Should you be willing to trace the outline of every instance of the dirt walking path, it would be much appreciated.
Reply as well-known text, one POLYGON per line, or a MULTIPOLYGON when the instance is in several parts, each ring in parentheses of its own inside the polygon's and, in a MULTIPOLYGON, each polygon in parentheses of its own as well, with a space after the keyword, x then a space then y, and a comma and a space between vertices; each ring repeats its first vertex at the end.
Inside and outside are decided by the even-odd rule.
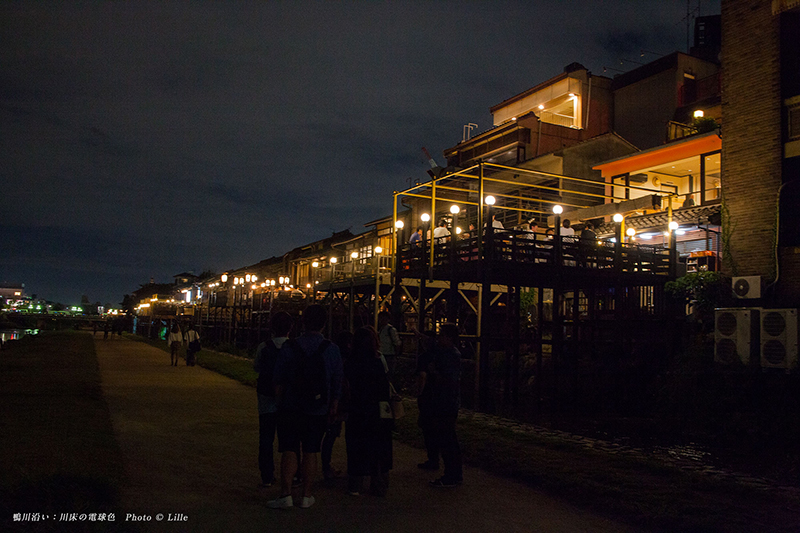
MULTIPOLYGON (((388 496, 383 499, 364 495, 357 497, 346 495, 344 478, 327 487, 322 481, 315 486, 316 505, 309 509, 273 510, 266 508, 266 501, 277 496, 279 488, 260 489, 257 462, 258 425, 255 390, 201 367, 169 366, 169 354, 140 342, 116 339, 105 341, 97 339, 96 345, 102 378, 103 392, 111 412, 114 429, 125 459, 126 480, 122 489, 122 514, 117 521, 129 519, 127 512, 145 520, 137 522, 144 531, 306 531, 402 532, 439 531, 479 532, 496 531, 580 532, 631 531, 626 526, 580 510, 519 483, 466 466, 463 486, 455 489, 433 489, 426 484, 432 475, 416 468, 423 452, 395 442, 395 464, 388 496)), ((345 470, 344 438, 337 440, 333 462, 334 466, 345 470)))

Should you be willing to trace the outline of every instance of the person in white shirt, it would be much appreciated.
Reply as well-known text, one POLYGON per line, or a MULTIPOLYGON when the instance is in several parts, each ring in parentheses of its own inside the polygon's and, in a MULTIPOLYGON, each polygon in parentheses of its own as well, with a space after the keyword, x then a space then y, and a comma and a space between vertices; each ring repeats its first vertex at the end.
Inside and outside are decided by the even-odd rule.
POLYGON ((446 222, 444 220, 440 221, 438 226, 434 229, 433 234, 434 239, 437 239, 436 243, 441 243, 445 241, 446 237, 450 236, 450 232, 447 228, 446 222))
POLYGON ((573 228, 571 227, 571 223, 569 219, 564 219, 562 225, 563 226, 560 232, 562 236, 574 236, 575 232, 573 228))
POLYGON ((179 352, 181 345, 185 339, 177 322, 174 321, 167 339, 170 350, 171 366, 178 366, 179 352))

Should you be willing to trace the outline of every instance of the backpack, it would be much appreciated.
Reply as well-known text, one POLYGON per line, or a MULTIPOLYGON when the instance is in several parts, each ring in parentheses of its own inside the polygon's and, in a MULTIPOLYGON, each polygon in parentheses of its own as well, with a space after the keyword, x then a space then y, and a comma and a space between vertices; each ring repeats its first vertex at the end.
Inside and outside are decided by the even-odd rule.
POLYGON ((292 339, 288 342, 295 355, 296 363, 293 387, 297 392, 298 406, 302 411, 317 410, 328 404, 328 379, 323 354, 332 343, 327 340, 323 340, 313 354, 307 355, 296 340, 292 339))
POLYGON ((266 342, 262 352, 262 366, 263 370, 259 373, 257 380, 257 393, 269 397, 275 397, 274 374, 274 370, 278 355, 280 350, 276 347, 274 342, 271 339, 266 342))

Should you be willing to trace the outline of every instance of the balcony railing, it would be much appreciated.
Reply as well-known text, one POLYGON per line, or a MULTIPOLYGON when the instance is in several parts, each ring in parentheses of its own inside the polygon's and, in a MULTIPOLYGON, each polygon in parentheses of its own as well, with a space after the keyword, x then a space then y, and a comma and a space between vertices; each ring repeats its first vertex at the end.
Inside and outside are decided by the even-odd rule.
POLYGON ((340 264, 320 268, 316 269, 315 278, 315 282, 322 284, 332 282, 338 282, 354 280, 374 279, 376 273, 389 273, 391 270, 392 256, 381 255, 380 256, 355 260, 340 264))
MULTIPOLYGON (((576 236, 563 236, 551 238, 525 231, 503 230, 492 234, 492 240, 483 247, 484 259, 494 261, 543 267, 559 267, 594 270, 614 270, 621 273, 642 273, 668 276, 670 272, 670 253, 668 248, 660 246, 582 240, 576 236)), ((477 237, 455 240, 455 250, 449 237, 435 244, 432 262, 433 269, 461 266, 479 260, 480 255, 477 237)), ((424 242, 421 246, 404 245, 399 251, 399 266, 402 276, 411 277, 422 275, 431 265, 430 250, 424 242)))

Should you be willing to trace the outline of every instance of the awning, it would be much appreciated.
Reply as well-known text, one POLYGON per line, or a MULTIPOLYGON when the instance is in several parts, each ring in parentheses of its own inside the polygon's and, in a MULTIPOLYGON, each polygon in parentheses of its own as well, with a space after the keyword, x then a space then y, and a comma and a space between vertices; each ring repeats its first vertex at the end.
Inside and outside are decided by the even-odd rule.
POLYGON ((710 152, 721 150, 721 138, 715 130, 705 134, 692 136, 661 146, 636 153, 631 155, 601 163, 592 169, 601 171, 603 178, 607 178, 665 164, 710 152))
MULTIPOLYGON (((681 225, 704 225, 708 224, 721 213, 721 204, 716 204, 677 209, 673 210, 672 220, 681 225)), ((625 220, 626 227, 632 227, 639 232, 655 229, 666 230, 669 222, 669 215, 667 211, 638 216, 628 217, 625 220)), ((609 222, 596 229, 597 236, 609 235, 613 235, 615 231, 615 223, 609 222)))

